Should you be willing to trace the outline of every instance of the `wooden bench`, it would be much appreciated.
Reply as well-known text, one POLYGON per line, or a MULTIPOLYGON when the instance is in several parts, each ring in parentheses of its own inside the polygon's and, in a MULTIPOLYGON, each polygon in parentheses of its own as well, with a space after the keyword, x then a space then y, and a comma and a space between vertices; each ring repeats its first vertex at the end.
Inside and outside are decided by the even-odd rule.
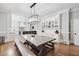
POLYGON ((19 38, 15 39, 16 46, 17 46, 19 50, 23 57, 24 56, 35 56, 35 54, 26 46, 22 43, 21 43, 19 39, 17 39, 19 38))

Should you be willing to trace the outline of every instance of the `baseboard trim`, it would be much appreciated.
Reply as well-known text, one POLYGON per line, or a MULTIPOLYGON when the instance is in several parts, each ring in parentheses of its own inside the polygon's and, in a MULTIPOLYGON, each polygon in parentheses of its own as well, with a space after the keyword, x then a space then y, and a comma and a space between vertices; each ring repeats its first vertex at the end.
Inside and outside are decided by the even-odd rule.
POLYGON ((9 42, 4 42, 3 44, 14 42, 15 41, 11 41, 9 42))

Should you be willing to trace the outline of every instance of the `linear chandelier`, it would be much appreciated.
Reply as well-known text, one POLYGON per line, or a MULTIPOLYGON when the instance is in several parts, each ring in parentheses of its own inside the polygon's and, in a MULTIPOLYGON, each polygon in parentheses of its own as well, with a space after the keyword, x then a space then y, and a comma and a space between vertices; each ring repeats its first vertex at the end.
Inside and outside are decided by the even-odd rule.
POLYGON ((29 18, 29 22, 36 21, 38 21, 38 16, 35 12, 35 8, 37 3, 34 3, 30 6, 31 10, 31 16, 29 18), (33 10, 34 13, 32 13, 32 8, 33 10))

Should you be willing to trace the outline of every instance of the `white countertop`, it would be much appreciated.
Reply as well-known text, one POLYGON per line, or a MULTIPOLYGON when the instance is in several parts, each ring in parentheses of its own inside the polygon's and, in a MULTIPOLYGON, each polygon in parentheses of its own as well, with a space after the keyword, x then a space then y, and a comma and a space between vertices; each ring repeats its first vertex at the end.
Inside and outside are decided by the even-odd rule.
POLYGON ((53 40, 53 38, 45 36, 41 36, 35 35, 35 37, 33 37, 30 35, 22 35, 22 37, 35 45, 38 46, 42 44, 51 40, 53 40))

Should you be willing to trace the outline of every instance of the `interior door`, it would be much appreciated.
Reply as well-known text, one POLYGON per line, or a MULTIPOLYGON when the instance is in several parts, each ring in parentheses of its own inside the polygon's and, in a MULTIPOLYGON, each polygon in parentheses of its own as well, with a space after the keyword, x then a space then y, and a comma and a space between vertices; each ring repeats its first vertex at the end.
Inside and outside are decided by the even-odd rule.
POLYGON ((79 46, 79 19, 75 19, 77 20, 74 20, 74 25, 73 27, 74 31, 73 29, 74 33, 74 44, 79 46))

